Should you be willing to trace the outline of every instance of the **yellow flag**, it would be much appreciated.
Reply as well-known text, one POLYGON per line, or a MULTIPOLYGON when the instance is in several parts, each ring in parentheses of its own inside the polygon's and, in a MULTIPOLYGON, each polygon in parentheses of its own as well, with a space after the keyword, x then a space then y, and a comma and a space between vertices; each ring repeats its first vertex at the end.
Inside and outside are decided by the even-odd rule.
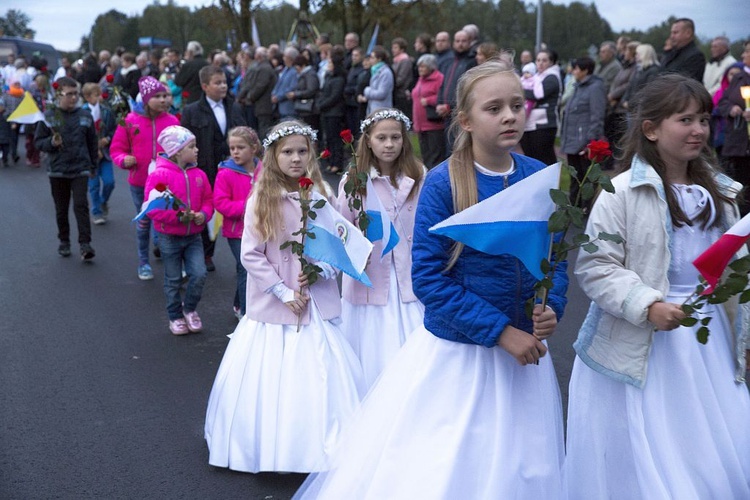
POLYGON ((33 124, 39 121, 44 121, 44 115, 37 106, 30 92, 26 91, 23 99, 14 112, 8 117, 7 121, 22 124, 33 124))

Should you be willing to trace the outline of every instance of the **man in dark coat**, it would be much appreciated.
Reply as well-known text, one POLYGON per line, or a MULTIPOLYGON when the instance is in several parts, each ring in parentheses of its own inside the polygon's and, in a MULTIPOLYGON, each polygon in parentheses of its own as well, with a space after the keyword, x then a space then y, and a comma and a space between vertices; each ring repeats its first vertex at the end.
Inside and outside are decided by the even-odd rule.
POLYGON ((183 101, 185 105, 196 102, 201 98, 202 93, 199 73, 201 69, 210 63, 204 58, 202 45, 196 41, 190 41, 187 46, 185 57, 186 61, 173 80, 176 85, 183 88, 183 101))
POLYGON ((247 72, 243 79, 237 101, 246 106, 253 106, 253 111, 258 123, 257 128, 258 137, 263 139, 273 124, 273 103, 271 99, 271 95, 278 78, 276 72, 269 61, 267 47, 258 47, 255 52, 255 63, 247 72))
POLYGON ((669 39, 672 45, 672 49, 665 53, 662 63, 665 72, 674 72, 683 74, 702 83, 706 62, 705 56, 696 45, 695 40, 695 28, 692 19, 683 18, 675 21, 672 25, 669 39))
MULTIPOLYGON (((227 158, 229 154, 229 149, 227 141, 227 134, 234 127, 247 125, 241 108, 228 93, 228 87, 225 73, 221 68, 211 65, 206 65, 199 71, 199 77, 203 94, 198 101, 188 105, 184 108, 181 119, 181 125, 191 131, 195 136, 198 149, 198 165, 207 175, 213 188, 219 162, 227 158)), ((206 227, 203 233, 204 254, 208 271, 216 270, 212 260, 215 242, 211 241, 206 227)))

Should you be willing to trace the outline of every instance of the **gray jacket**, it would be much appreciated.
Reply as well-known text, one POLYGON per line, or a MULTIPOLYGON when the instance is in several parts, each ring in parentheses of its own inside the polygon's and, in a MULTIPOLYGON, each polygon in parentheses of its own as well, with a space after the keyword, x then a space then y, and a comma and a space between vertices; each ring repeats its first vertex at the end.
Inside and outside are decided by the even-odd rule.
POLYGON ((564 154, 576 154, 582 151, 591 140, 598 140, 604 136, 604 123, 607 107, 607 97, 603 82, 598 76, 592 75, 574 85, 575 89, 573 95, 566 105, 562 123, 560 148, 564 154))

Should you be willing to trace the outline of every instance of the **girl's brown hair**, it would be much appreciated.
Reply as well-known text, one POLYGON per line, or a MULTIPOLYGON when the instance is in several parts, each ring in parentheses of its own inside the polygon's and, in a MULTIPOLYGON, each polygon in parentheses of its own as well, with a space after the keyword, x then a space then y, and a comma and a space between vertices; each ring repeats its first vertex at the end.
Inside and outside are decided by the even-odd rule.
MULTIPOLYGON (((697 104, 699 112, 710 116, 713 106, 711 98, 703 85, 693 79, 677 74, 666 74, 651 81, 636 96, 637 108, 631 111, 630 125, 622 141, 623 152, 621 166, 622 171, 628 170, 636 155, 653 167, 662 179, 667 203, 674 226, 693 225, 681 208, 666 174, 666 166, 659 154, 656 142, 648 139, 643 129, 645 122, 650 122, 651 126, 658 127, 664 120, 677 113, 683 112, 693 103, 697 104)), ((717 171, 715 158, 706 141, 699 157, 688 162, 687 174, 691 182, 702 186, 709 192, 717 207, 723 202, 732 203, 731 199, 721 192, 715 178, 717 171)), ((711 211, 708 204, 697 218, 704 228, 710 221, 711 211)), ((720 224, 722 211, 717 209, 717 216, 713 223, 714 227, 720 224)))

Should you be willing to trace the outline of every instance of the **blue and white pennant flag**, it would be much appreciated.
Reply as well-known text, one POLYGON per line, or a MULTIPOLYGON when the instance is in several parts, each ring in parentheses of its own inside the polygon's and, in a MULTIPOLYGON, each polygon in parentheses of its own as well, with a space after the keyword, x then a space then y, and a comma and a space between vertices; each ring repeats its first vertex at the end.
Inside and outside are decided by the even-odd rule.
POLYGON ((367 239, 373 242, 383 239, 383 249, 381 255, 381 259, 397 245, 399 241, 399 237, 391 220, 377 193, 370 177, 368 176, 366 188, 368 194, 366 211, 369 221, 366 232, 367 239))

